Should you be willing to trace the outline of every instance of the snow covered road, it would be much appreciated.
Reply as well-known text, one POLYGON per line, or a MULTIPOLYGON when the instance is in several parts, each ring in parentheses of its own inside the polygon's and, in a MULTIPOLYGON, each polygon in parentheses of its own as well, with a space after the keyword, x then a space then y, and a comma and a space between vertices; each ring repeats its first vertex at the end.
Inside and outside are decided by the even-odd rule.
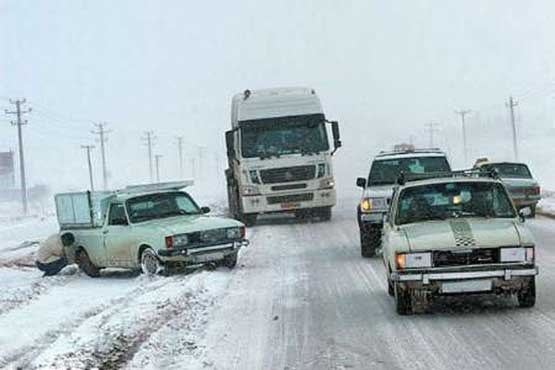
POLYGON ((393 299, 387 295, 384 270, 380 259, 360 258, 354 199, 345 199, 336 209, 330 223, 296 223, 286 219, 267 220, 249 230, 251 246, 243 250, 239 265, 233 272, 225 269, 151 279, 119 270, 107 271, 100 279, 92 279, 70 268, 54 278, 42 279, 35 269, 9 264, 14 256, 0 253, 0 285, 0 368, 66 368, 235 369, 461 369, 490 368, 497 369, 550 368, 555 361, 555 251, 550 247, 555 235, 555 220, 539 219, 528 222, 537 239, 540 270, 537 306, 532 309, 518 309, 512 299, 491 299, 487 297, 442 300, 435 305, 433 314, 400 317, 395 313, 393 299))

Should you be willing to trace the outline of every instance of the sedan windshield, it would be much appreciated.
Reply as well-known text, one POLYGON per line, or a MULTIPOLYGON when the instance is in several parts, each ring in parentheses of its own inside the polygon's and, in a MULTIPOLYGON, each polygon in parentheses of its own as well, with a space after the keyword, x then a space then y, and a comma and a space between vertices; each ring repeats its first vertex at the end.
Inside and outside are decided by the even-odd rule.
POLYGON ((145 221, 155 219, 175 216, 186 215, 200 214, 200 209, 188 194, 181 192, 171 192, 169 193, 161 193, 145 195, 129 199, 127 202, 127 209, 132 223, 145 221))
POLYGON ((505 190, 501 184, 492 182, 452 182, 410 187, 402 191, 399 196, 396 224, 405 224, 433 220, 442 220, 451 218, 470 217, 497 218, 515 218, 515 212, 505 190))
POLYGON ((394 184, 397 180, 400 172, 410 175, 411 174, 423 174, 436 172, 450 172, 450 167, 445 157, 413 157, 409 158, 403 158, 383 160, 377 160, 373 162, 369 176, 368 184, 371 186, 394 184))
POLYGON ((263 158, 297 153, 306 154, 318 153, 329 149, 326 129, 324 123, 324 116, 320 114, 314 115, 274 118, 241 122, 241 146, 242 156, 246 158, 258 157, 263 158))

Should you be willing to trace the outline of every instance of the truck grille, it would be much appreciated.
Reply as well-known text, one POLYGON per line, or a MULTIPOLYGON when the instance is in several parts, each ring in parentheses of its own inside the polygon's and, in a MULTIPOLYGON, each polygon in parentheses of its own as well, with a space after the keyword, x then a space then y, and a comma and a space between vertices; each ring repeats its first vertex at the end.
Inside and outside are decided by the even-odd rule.
POLYGON ((268 204, 290 203, 294 203, 306 201, 312 201, 314 196, 313 193, 306 193, 302 194, 298 194, 279 196, 275 196, 267 197, 268 204))
POLYGON ((460 266, 469 265, 490 264, 499 262, 499 250, 495 248, 486 248, 482 249, 474 249, 460 252, 448 251, 433 251, 433 266, 437 267, 460 266))
POLYGON ((271 187, 271 190, 274 191, 293 190, 303 189, 307 187, 307 184, 305 183, 300 183, 300 184, 280 185, 276 185, 271 187))
POLYGON ((302 166, 288 167, 260 170, 260 174, 262 182, 268 184, 310 180, 315 178, 316 170, 316 166, 312 165, 302 166))

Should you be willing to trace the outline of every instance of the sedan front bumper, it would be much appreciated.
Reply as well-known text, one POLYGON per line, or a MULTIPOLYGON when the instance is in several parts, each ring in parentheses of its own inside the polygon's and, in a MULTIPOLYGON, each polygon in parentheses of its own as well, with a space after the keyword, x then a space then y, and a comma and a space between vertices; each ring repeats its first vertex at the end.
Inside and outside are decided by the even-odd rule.
POLYGON ((435 281, 446 281, 469 280, 492 278, 500 278, 507 281, 512 279, 514 277, 529 277, 537 275, 539 272, 539 268, 535 265, 533 268, 517 269, 506 269, 483 271, 450 272, 440 272, 436 273, 432 272, 422 273, 403 273, 393 272, 391 275, 391 280, 395 282, 420 282, 425 285, 435 281))
POLYGON ((193 248, 183 248, 161 249, 158 250, 158 255, 163 262, 175 262, 202 263, 220 260, 226 256, 237 252, 242 247, 248 246, 250 242, 246 239, 243 240, 220 244, 200 246, 196 246, 193 248))

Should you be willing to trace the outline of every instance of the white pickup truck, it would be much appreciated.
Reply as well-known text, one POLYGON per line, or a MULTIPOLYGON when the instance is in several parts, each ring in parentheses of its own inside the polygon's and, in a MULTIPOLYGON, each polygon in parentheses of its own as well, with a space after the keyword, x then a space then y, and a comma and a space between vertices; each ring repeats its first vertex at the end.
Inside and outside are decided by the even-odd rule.
POLYGON ((62 231, 71 232, 75 237, 75 243, 70 249, 68 259, 75 260, 81 269, 90 276, 97 277, 101 268, 114 267, 140 269, 147 274, 158 274, 175 268, 208 263, 235 268, 239 249, 247 244, 244 225, 236 220, 206 216, 210 209, 206 207, 199 207, 189 194, 182 190, 193 182, 173 182, 147 185, 130 186, 122 190, 110 192, 85 192, 56 194, 55 200, 59 224, 62 231))

